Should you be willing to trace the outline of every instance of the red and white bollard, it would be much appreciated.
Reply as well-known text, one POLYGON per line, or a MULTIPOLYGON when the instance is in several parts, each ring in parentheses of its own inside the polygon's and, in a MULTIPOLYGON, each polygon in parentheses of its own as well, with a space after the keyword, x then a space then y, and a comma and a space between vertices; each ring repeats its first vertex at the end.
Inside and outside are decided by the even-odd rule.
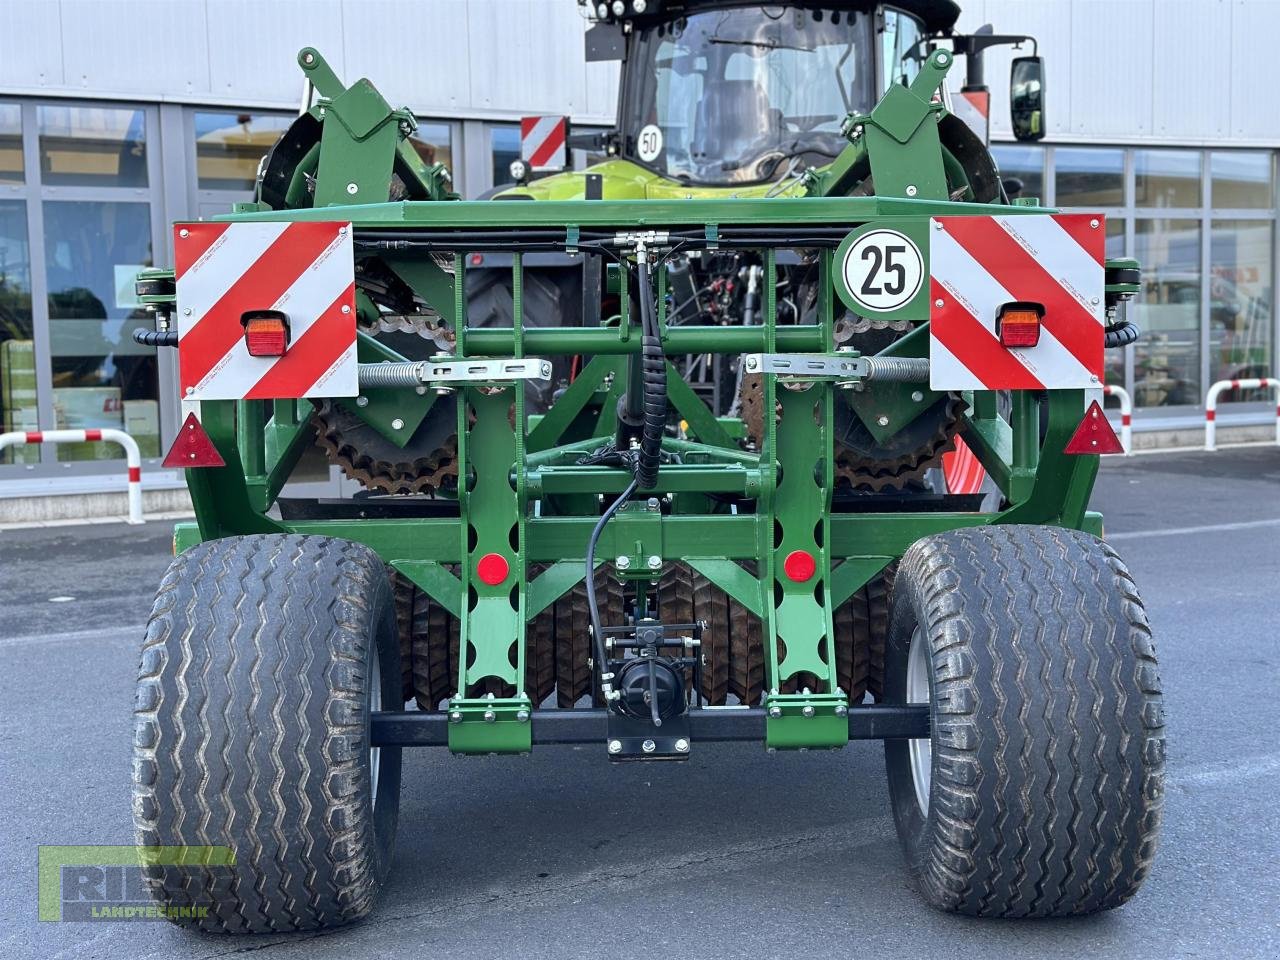
POLYGON ((1132 402, 1129 393, 1122 387, 1110 385, 1104 385, 1103 390, 1104 395, 1117 397, 1120 405, 1121 423, 1120 440, 1126 456, 1132 454, 1132 402))
POLYGON ((1272 378, 1249 378, 1218 381, 1211 386, 1206 396, 1205 407, 1206 428, 1205 437, 1205 451, 1216 451, 1216 414, 1219 395, 1224 391, 1230 389, 1271 389, 1276 391, 1276 443, 1280 446, 1280 380, 1272 378))
POLYGON ((128 484, 129 524, 144 524, 141 482, 141 458, 137 443, 130 435, 120 430, 105 428, 99 429, 14 432, 0 434, 0 451, 9 446, 44 443, 89 442, 115 442, 125 449, 128 474, 128 484))

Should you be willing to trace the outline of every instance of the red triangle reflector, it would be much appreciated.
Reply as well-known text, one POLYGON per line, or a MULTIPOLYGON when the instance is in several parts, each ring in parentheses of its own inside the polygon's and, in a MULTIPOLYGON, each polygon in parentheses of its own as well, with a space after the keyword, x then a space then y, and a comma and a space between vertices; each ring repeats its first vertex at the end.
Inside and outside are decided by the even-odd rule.
POLYGON ((174 468, 219 467, 225 466, 225 462, 194 413, 190 413, 183 424, 171 448, 163 462, 163 467, 174 468))
POLYGON ((1123 453, 1123 446, 1103 412, 1099 402, 1094 400, 1064 450, 1068 454, 1110 454, 1123 453))

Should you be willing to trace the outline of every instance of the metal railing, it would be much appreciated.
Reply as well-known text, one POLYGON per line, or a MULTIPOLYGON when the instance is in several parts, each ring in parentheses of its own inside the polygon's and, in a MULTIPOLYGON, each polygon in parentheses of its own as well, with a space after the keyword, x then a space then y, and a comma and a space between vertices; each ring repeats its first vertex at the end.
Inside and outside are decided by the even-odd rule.
POLYGON ((125 450, 128 475, 128 524, 144 524, 141 482, 141 459, 138 445, 130 435, 120 430, 105 428, 97 429, 12 432, 0 434, 0 451, 9 446, 18 446, 28 444, 80 442, 112 442, 121 445, 125 450))
POLYGON ((1123 387, 1111 385, 1104 385, 1103 392, 1105 396, 1115 396, 1119 400, 1121 419, 1120 441, 1126 456, 1132 455, 1132 401, 1130 395, 1123 387))
POLYGON ((1216 451, 1216 414, 1219 396, 1224 391, 1230 389, 1271 389, 1276 391, 1276 443, 1280 446, 1280 379, 1268 378, 1248 378, 1217 381, 1209 388, 1205 403, 1205 451, 1216 451))

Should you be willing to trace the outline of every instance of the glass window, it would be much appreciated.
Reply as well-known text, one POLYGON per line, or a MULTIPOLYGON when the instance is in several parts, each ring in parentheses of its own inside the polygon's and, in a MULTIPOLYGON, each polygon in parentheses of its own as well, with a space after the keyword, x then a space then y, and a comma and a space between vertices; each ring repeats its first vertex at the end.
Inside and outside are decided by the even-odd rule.
POLYGON ((53 106, 39 106, 37 112, 43 184, 47 186, 106 186, 145 187, 148 181, 146 163, 145 115, 143 109, 53 106))
MULTIPOLYGON (((1275 308, 1273 222, 1268 220, 1214 220, 1210 237, 1210 324, 1209 339, 1211 380, 1251 377, 1268 377, 1272 375, 1272 334, 1275 308)), ((1263 399, 1267 392, 1259 391, 1256 398, 1263 399)))
POLYGON ((512 181, 509 169, 512 162, 520 157, 520 129, 518 125, 495 125, 490 128, 490 133, 492 160, 492 185, 508 184, 512 181))
POLYGON ((920 22, 914 17, 890 8, 885 10, 882 37, 883 72, 886 88, 895 83, 910 84, 918 74, 924 53, 921 48, 923 33, 920 22))
POLYGON ((194 114, 197 179, 199 189, 253 190, 260 160, 290 125, 294 118, 288 116, 241 113, 214 113, 198 112, 194 114))
POLYGON ((1017 145, 992 145, 991 151, 1011 200, 1030 197, 1044 199, 1044 152, 1040 147, 1017 145))
MULTIPOLYGON (((598 150, 570 150, 570 157, 575 169, 581 169, 595 165, 610 159, 602 145, 598 150)), ((604 135, 610 132, 609 128, 595 127, 576 127, 572 128, 578 134, 604 135)))
POLYGON ((1141 262, 1142 286, 1137 299, 1127 306, 1143 334, 1134 349, 1134 405, 1146 407, 1183 404, 1193 405, 1201 402, 1199 345, 1200 341, 1200 220, 1137 220, 1135 235, 1135 256, 1141 262))
POLYGON ((21 132, 21 114, 19 105, 14 103, 0 103, 0 183, 21 183, 24 178, 24 168, 21 132))
MULTIPOLYGON (((0 200, 0 432, 38 430, 37 406, 30 281, 30 259, 26 218, 26 204, 22 201, 0 200)), ((40 457, 37 446, 17 446, 0 451, 0 464, 36 462, 40 457)))
POLYGON ((1124 151, 1116 149, 1072 148, 1060 147, 1054 150, 1056 196, 1055 205, 1059 207, 1115 207, 1124 205, 1124 151))
POLYGON ((1215 152, 1211 154, 1212 205, 1219 209, 1260 208, 1270 209, 1274 206, 1273 183, 1273 162, 1271 153, 1234 151, 1230 152, 1215 152))
MULTIPOLYGON (((425 164, 444 163, 449 170, 453 171, 452 148, 452 127, 449 123, 419 121, 418 127, 409 141, 425 164)), ((509 175, 504 169, 503 180, 509 180, 509 175)))
MULTIPOLYGON (((53 385, 53 403, 57 428, 126 428, 135 435, 146 457, 159 455, 159 418, 155 348, 140 347, 131 340, 133 328, 150 325, 150 319, 134 298, 133 281, 138 269, 152 264, 150 208, 147 203, 91 201, 46 201, 43 205, 53 385)), ((116 458, 120 452, 111 444, 61 444, 56 447, 59 459, 116 458)))
POLYGON ((794 163, 817 166, 830 163, 847 144, 838 132, 845 114, 871 108, 875 92, 872 17, 858 12, 757 4, 732 10, 707 10, 635 31, 628 47, 626 95, 621 122, 624 134, 621 153, 667 178, 705 185, 761 183, 777 178, 794 163))
MULTIPOLYGON (((1105 258, 1125 257, 1125 221, 1123 217, 1105 217, 1106 240, 1105 245, 1105 258)), ((1126 352, 1123 348, 1104 350, 1104 383, 1125 386, 1125 362, 1126 352)), ((1118 406, 1118 398, 1110 397, 1106 399, 1109 405, 1118 406)), ((1128 309, 1128 305, 1121 305, 1118 310, 1123 311, 1128 309)))
POLYGON ((1201 181, 1202 155, 1199 151, 1139 150, 1135 153, 1135 206, 1160 208, 1199 207, 1201 203, 1201 181))

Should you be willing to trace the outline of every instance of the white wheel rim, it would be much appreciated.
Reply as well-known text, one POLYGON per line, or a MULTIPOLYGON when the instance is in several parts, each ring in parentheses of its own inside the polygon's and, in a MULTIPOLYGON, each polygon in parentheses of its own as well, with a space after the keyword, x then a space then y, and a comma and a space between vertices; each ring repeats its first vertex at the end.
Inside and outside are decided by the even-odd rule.
MULTIPOLYGON (((912 633, 908 655, 906 686, 906 702, 912 704, 930 704, 930 693, 928 663, 928 645, 921 629, 918 625, 912 633)), ((922 815, 928 816, 930 801, 932 755, 931 736, 924 738, 915 738, 908 741, 911 772, 917 800, 922 815)))
MULTIPOLYGON (((373 665, 371 675, 371 685, 368 702, 369 713, 380 712, 382 708, 382 696, 379 658, 375 648, 373 659, 373 665)), ((380 763, 380 747, 373 746, 371 740, 371 722, 370 724, 369 770, 371 783, 371 807, 376 808, 380 763)))

